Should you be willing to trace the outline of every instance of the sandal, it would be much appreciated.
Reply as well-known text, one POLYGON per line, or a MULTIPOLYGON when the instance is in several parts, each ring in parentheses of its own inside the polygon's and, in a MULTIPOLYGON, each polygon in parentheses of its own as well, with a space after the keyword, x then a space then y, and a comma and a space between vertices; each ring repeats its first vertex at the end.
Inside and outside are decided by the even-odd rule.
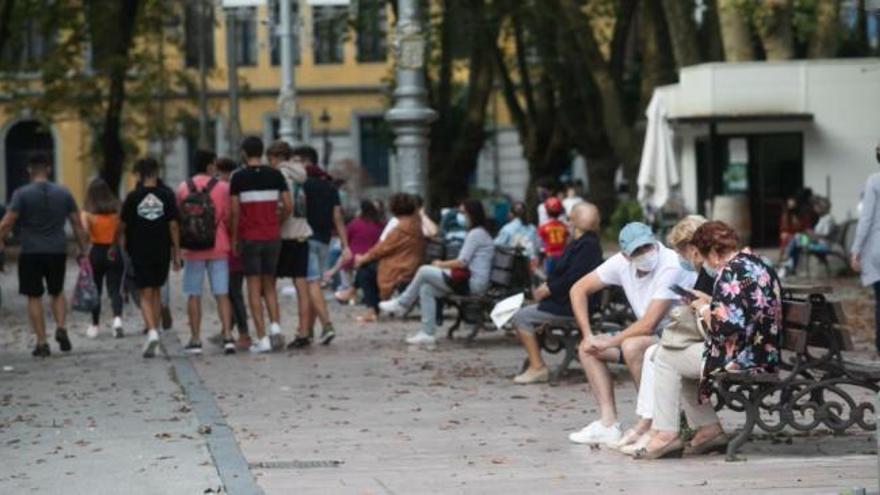
POLYGON ((606 445, 611 449, 620 451, 624 447, 636 443, 646 433, 641 433, 632 428, 630 428, 624 433, 620 439, 615 442, 606 445))
POLYGON ((374 314, 364 314, 358 315, 355 319, 357 323, 365 324, 368 323, 373 323, 378 321, 378 316, 374 314))
POLYGON ((668 443, 664 446, 658 449, 649 451, 647 447, 639 449, 634 453, 633 458, 637 460, 653 460, 667 458, 678 458, 682 457, 684 449, 684 443, 680 438, 676 438, 668 443))
POLYGON ((698 444, 694 444, 690 441, 684 449, 684 455, 693 456, 711 453, 725 453, 729 442, 729 438, 724 432, 720 432, 711 438, 698 444))

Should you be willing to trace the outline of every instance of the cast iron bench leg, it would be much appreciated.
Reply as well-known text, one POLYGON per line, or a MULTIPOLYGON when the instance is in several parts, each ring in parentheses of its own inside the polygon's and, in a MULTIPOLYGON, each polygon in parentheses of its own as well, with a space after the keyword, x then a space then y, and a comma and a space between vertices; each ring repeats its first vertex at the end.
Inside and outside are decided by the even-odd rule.
POLYGON ((576 342, 568 334, 561 338, 565 349, 565 354, 562 362, 555 371, 551 373, 550 380, 554 382, 558 380, 567 370, 571 363, 575 358, 577 354, 576 342))
POLYGON ((456 319, 454 323, 450 327, 448 330, 447 337, 449 339, 454 339, 454 334, 460 327, 462 323, 463 319, 463 310, 460 304, 455 304, 454 306, 457 311, 456 319))
POLYGON ((739 460, 736 454, 739 449, 749 438, 757 422, 758 416, 760 413, 758 406, 749 402, 746 406, 746 422, 741 431, 728 443, 726 457, 726 461, 731 462, 739 460))

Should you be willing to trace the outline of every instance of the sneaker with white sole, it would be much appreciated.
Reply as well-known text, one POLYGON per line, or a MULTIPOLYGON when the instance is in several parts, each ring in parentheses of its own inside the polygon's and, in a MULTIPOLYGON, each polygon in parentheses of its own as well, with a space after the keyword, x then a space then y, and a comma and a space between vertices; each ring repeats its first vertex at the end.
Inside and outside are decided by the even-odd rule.
POLYGON ((91 339, 95 339, 98 335, 99 329, 97 325, 92 324, 87 328, 86 332, 86 336, 91 339))
POLYGON ((549 381, 550 374, 548 368, 545 367, 539 370, 533 370, 530 368, 518 375, 514 377, 514 383, 519 384, 523 384, 544 383, 549 381))
POLYGON ((285 338, 281 330, 280 325, 276 322, 271 322, 269 329, 269 337, 271 350, 277 351, 284 349, 285 342, 285 338))
POLYGON ((272 347, 270 339, 268 336, 264 336, 264 337, 255 341, 251 346, 249 350, 252 353, 267 353, 272 351, 272 347))
POLYGON ((417 334, 411 336, 406 339, 406 343, 410 345, 434 345, 436 342, 436 338, 432 335, 430 335, 420 330, 417 334))
POLYGON ((147 333, 147 338, 144 346, 143 355, 144 358, 151 358, 155 357, 157 348, 159 343, 159 336, 158 331, 154 329, 150 329, 147 333))
POLYGON ((113 332, 115 338, 123 338, 123 326, 122 321, 120 317, 114 317, 112 326, 113 332))
POLYGON ((596 420, 586 427, 576 432, 569 434, 569 440, 574 443, 583 444, 606 444, 618 441, 622 435, 620 423, 616 423, 610 426, 604 426, 600 420, 596 420))
POLYGON ((385 301, 379 302, 379 309, 381 313, 391 316, 401 316, 406 313, 406 309, 400 304, 399 300, 395 298, 385 301))
POLYGON ((202 354, 202 344, 200 340, 190 340, 190 342, 185 346, 184 351, 189 354, 202 354))

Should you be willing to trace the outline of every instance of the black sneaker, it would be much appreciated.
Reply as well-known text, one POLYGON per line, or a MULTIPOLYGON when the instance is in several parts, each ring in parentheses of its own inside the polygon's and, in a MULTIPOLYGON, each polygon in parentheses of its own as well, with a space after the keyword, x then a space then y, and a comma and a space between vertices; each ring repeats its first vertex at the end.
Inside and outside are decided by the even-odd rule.
POLYGON ((186 353, 193 354, 202 354, 202 345, 201 341, 195 340, 190 340, 190 342, 186 345, 184 349, 186 353))
POLYGON ((307 337, 297 336, 294 340, 287 345, 287 350, 294 350, 303 348, 307 347, 311 345, 311 339, 307 337))
POLYGON ((67 333, 67 331, 63 328, 58 328, 56 331, 55 338, 56 342, 60 345, 60 350, 64 352, 68 352, 72 350, 72 345, 67 333))
POLYGON ((335 332, 332 324, 327 324, 322 330, 320 337, 320 343, 323 345, 328 345, 332 342, 335 337, 335 332))
POLYGON ((236 353, 236 345, 234 339, 228 338, 230 339, 223 339, 223 346, 224 354, 229 355, 236 353))
POLYGON ((173 324, 173 320, 171 314, 169 306, 162 306, 160 313, 161 325, 163 330, 167 330, 171 328, 173 324))
POLYGON ((43 344, 37 344, 32 352, 32 356, 37 357, 49 357, 51 354, 50 348, 48 342, 43 344))

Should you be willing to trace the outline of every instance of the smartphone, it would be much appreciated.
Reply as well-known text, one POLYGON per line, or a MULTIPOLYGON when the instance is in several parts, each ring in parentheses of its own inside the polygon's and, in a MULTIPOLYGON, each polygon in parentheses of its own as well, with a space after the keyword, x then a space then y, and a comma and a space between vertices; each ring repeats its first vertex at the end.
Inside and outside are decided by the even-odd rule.
POLYGON ((695 301, 696 297, 693 294, 680 286, 681 285, 674 284, 669 287, 670 290, 681 297, 681 298, 687 302, 695 301))

